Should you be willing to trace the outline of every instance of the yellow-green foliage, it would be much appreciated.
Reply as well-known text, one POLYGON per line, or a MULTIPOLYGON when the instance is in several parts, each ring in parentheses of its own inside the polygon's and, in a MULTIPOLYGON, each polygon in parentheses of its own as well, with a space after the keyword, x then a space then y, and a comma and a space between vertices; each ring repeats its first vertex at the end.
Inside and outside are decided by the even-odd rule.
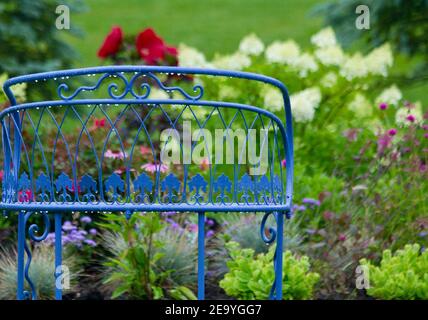
MULTIPOLYGON (((267 299, 269 296, 269 292, 274 280, 273 258, 274 252, 273 248, 266 254, 261 254, 254 256, 254 249, 241 249, 238 243, 231 241, 225 245, 232 259, 226 263, 229 269, 224 278, 220 281, 220 285, 228 295, 241 299, 267 299)), ((289 251, 284 252, 283 277, 283 299, 289 300, 296 299, 309 299, 312 297, 314 285, 318 282, 320 276, 316 273, 310 272, 310 265, 308 257, 304 256, 298 259, 289 251)))
POLYGON ((372 264, 365 259, 361 259, 360 263, 368 267, 368 272, 370 286, 366 292, 371 296, 382 299, 428 299, 428 251, 420 252, 420 247, 418 244, 406 245, 403 250, 397 250, 393 256, 390 250, 385 250, 379 267, 372 264))

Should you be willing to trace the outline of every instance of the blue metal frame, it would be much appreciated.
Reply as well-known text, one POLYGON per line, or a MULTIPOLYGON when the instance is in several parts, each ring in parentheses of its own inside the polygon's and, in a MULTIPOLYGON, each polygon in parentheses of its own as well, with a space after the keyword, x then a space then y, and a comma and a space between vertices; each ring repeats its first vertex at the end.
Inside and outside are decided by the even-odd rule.
MULTIPOLYGON (((275 279, 271 289, 270 299, 282 299, 283 228, 284 214, 289 219, 291 212, 293 185, 293 135, 290 102, 286 87, 276 79, 252 73, 210 69, 152 66, 112 66, 39 73, 9 79, 4 85, 4 90, 11 103, 10 107, 0 112, 4 165, 4 177, 0 209, 18 212, 18 299, 37 298, 35 288, 28 274, 31 261, 31 253, 25 239, 27 233, 31 241, 44 241, 50 229, 50 213, 54 213, 55 243, 55 279, 59 278, 62 263, 61 222, 63 213, 73 211, 100 212, 125 212, 128 218, 136 211, 153 212, 176 211, 198 213, 198 299, 204 299, 204 278, 205 212, 265 212, 261 225, 261 238, 268 244, 277 241, 274 261, 275 279), (147 123, 157 115, 167 122, 170 127, 176 129, 185 111, 190 112, 192 121, 201 129, 212 123, 218 123, 228 130, 237 119, 242 119, 248 137, 249 130, 258 126, 272 132, 273 140, 267 173, 259 177, 239 173, 246 168, 237 163, 233 163, 233 179, 218 171, 217 164, 210 164, 208 182, 200 173, 190 176, 189 165, 184 165, 182 178, 173 173, 165 175, 158 169, 151 175, 143 172, 135 178, 131 177, 134 150, 141 134, 145 135, 155 163, 160 167, 156 145, 160 142, 152 140, 147 123), (277 116, 261 107, 226 101, 203 101, 204 87, 199 84, 192 87, 192 95, 180 86, 170 86, 164 79, 171 76, 205 76, 224 77, 255 81, 276 87, 283 94, 285 123, 277 116), (58 98, 50 101, 42 101, 17 104, 11 88, 16 84, 43 82, 47 81, 61 82, 57 87, 58 98), (124 165, 124 173, 108 172, 103 168, 107 146, 113 136, 117 138, 124 165), (97 113, 102 115, 110 128, 103 144, 100 157, 90 132, 89 120, 97 113), (95 163, 94 177, 87 172, 81 172, 78 159, 81 141, 85 136, 88 140, 95 163), (125 117, 133 117, 138 125, 137 135, 127 153, 121 134, 125 117), (70 117, 80 125, 80 133, 74 147, 65 137, 63 126, 70 117), (56 137, 50 137, 53 146, 52 151, 44 148, 43 124, 46 120, 57 130, 56 137), (66 171, 58 173, 54 163, 58 148, 65 148, 69 162, 66 171), (41 235, 37 232, 39 227, 34 223, 27 227, 33 213, 40 213, 43 219, 44 229, 41 235), (98 77, 95 83, 72 89, 75 79, 98 77), (158 88, 169 95, 169 99, 150 99, 151 88, 158 88), (196 108, 205 108, 209 115, 201 117, 197 115, 196 108), (276 226, 265 229, 269 216, 274 218, 276 226), (280 162, 284 156, 286 160, 285 176, 280 162), (234 114, 231 120, 224 115, 225 109, 234 114), (24 281, 29 284, 31 291, 24 291, 24 281), (60 109, 64 110, 61 119, 57 120, 60 109), (82 112, 83 107, 88 107, 87 112, 82 112), (102 90, 108 83, 107 92, 102 90), (172 109, 176 112, 174 120, 172 109)), ((55 292, 55 299, 62 299, 62 291, 58 287, 55 292)), ((184 147, 180 141, 181 152, 184 147)))

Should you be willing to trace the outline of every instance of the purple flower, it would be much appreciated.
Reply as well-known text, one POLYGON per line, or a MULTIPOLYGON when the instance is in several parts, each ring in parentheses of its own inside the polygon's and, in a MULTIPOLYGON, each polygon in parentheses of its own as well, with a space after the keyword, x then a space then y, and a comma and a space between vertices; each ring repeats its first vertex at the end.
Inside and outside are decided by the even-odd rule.
POLYGON ((414 115, 410 114, 405 118, 408 120, 408 121, 413 123, 413 121, 414 123, 416 119, 414 115))
POLYGON ((198 227, 197 224, 190 224, 189 227, 188 226, 190 232, 196 232, 198 231, 198 227))
POLYGON ((397 130, 394 128, 389 130, 388 129, 388 134, 391 136, 395 136, 397 134, 397 130))
POLYGON ((389 147, 392 141, 392 137, 388 134, 383 134, 379 136, 377 143, 377 153, 379 154, 383 154, 386 148, 387 149, 389 147))
POLYGON ((344 234, 339 234, 338 239, 338 240, 343 242, 344 241, 346 240, 346 235, 344 234))
POLYGON ((281 162, 282 167, 285 168, 286 166, 286 159, 283 159, 281 162))
POLYGON ((213 226, 214 225, 214 221, 211 219, 206 219, 206 224, 209 226, 213 226))
POLYGON ((304 198, 302 201, 302 203, 311 205, 316 206, 320 206, 320 204, 321 204, 319 200, 314 199, 310 198, 304 198))
POLYGON ((95 228, 91 228, 89 231, 90 234, 95 236, 97 234, 97 230, 95 228))
POLYGON ((387 103, 383 102, 379 104, 379 109, 382 110, 386 110, 388 107, 387 103))
POLYGON ((89 216, 85 216, 83 217, 79 220, 83 223, 87 223, 88 224, 92 222, 92 220, 89 216))
POLYGON ((215 235, 213 234, 215 234, 213 230, 209 230, 206 234, 206 237, 209 238, 213 236, 215 235))
POLYGON ((65 231, 69 231, 76 230, 77 228, 77 227, 73 225, 70 221, 65 221, 62 227, 63 230, 65 231))
POLYGON ((428 133, 425 133, 424 136, 424 138, 428 139, 428 133))
POLYGON ((94 247, 96 246, 96 242, 90 239, 86 239, 85 241, 84 239, 84 243, 88 244, 89 246, 94 247))
POLYGON ((163 211, 162 216, 167 217, 172 216, 177 214, 177 212, 173 211, 169 212, 164 212, 163 211))

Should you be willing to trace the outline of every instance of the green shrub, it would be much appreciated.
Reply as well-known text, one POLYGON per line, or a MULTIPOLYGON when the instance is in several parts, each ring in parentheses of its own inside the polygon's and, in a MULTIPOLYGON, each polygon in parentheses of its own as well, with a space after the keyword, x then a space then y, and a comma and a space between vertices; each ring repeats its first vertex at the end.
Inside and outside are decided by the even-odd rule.
MULTIPOLYGON (((231 260, 227 264, 229 271, 220 282, 220 285, 228 295, 240 299, 267 299, 274 280, 273 258, 274 254, 273 246, 267 254, 260 254, 254 257, 254 250, 250 249, 242 249, 237 242, 230 242, 226 244, 231 260)), ((296 299, 309 299, 312 297, 314 285, 318 282, 320 276, 316 273, 310 272, 310 265, 308 257, 304 256, 299 259, 294 256, 289 250, 284 253, 283 276, 283 290, 284 294, 283 299, 289 300, 296 299)))
POLYGON ((100 224, 108 230, 102 236, 104 248, 108 251, 107 260, 104 264, 106 268, 104 275, 104 282, 112 292, 112 298, 125 297, 133 299, 159 299, 167 297, 178 299, 197 299, 190 289, 196 282, 196 243, 194 238, 189 237, 187 233, 182 230, 175 230, 171 228, 167 228, 167 224, 156 214, 134 214, 128 222, 124 216, 106 215, 105 220, 109 222, 100 224))
POLYGON ((390 250, 384 250, 380 266, 375 266, 365 259, 360 260, 362 265, 367 266, 370 286, 367 290, 367 294, 374 297, 382 299, 428 299, 428 251, 420 252, 420 247, 419 244, 407 245, 401 250, 397 250, 393 256, 390 250))

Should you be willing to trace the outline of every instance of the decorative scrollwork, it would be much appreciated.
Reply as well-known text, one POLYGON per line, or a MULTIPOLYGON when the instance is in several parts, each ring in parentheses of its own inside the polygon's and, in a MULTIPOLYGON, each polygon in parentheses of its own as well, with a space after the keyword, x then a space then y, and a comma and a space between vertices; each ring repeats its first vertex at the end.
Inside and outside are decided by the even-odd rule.
POLYGON ((82 196, 83 201, 90 202, 92 202, 96 200, 95 194, 97 191, 97 183, 90 175, 86 174, 84 174, 79 183, 80 190, 84 193, 83 198, 82 196))
MULTIPOLYGON (((46 239, 49 233, 50 227, 50 223, 48 215, 46 212, 42 212, 41 215, 43 219, 44 229, 42 235, 37 235, 40 229, 38 225, 34 223, 29 226, 28 231, 29 238, 37 243, 46 239)), ((30 287, 31 293, 31 297, 33 300, 37 298, 36 289, 34 284, 29 274, 29 270, 31 263, 32 259, 32 255, 27 243, 28 242, 24 242, 24 249, 27 256, 27 260, 24 269, 24 276, 30 287)), ((30 218, 35 212, 26 212, 24 219, 24 226, 26 226, 30 218)), ((23 294, 26 299, 30 299, 30 292, 24 290, 23 294)))
POLYGON ((105 191, 107 192, 112 191, 112 201, 114 202, 118 201, 120 195, 119 192, 124 192, 124 186, 125 188, 124 182, 117 173, 113 173, 105 182, 105 191))
POLYGON ((18 201, 23 202, 29 202, 32 198, 31 186, 31 182, 26 172, 23 172, 20 177, 18 181, 18 201))
POLYGON ((241 199, 241 201, 247 204, 249 204, 249 199, 250 201, 251 197, 250 193, 255 193, 255 187, 254 183, 252 179, 248 174, 244 174, 238 184, 238 188, 239 192, 242 192, 241 199))
POLYGON ((189 183, 189 189, 190 191, 194 190, 195 194, 190 198, 196 202, 194 203, 200 204, 200 202, 203 198, 204 197, 200 194, 201 190, 206 193, 207 189, 207 183, 203 177, 199 174, 193 176, 189 183))
POLYGON ((41 192, 38 196, 41 202, 49 202, 51 194, 52 194, 51 182, 49 178, 42 172, 42 174, 41 172, 36 180, 36 192, 41 192))
POLYGON ((257 184, 257 188, 258 192, 261 196, 262 199, 264 200, 265 204, 268 204, 270 200, 269 198, 270 190, 270 184, 269 180, 266 175, 264 175, 258 180, 257 184))
POLYGON ((272 214, 275 219, 276 222, 276 213, 272 212, 268 212, 264 214, 264 215, 261 222, 260 233, 262 239, 266 244, 270 244, 274 242, 276 238, 277 232, 275 228, 274 227, 270 227, 266 229, 267 218, 268 219, 272 214), (268 232, 269 232, 269 236, 265 234, 267 230, 268 232))
POLYGON ((55 182, 55 186, 58 193, 60 193, 59 198, 62 202, 64 202, 71 201, 71 197, 68 193, 68 190, 71 190, 73 187, 73 183, 69 176, 63 172, 59 175, 59 176, 55 182))
POLYGON ((281 203, 282 201, 283 195, 282 197, 283 189, 283 185, 281 179, 280 180, 279 176, 275 175, 273 178, 273 187, 274 193, 273 198, 277 200, 277 201, 281 203))
POLYGON ((66 83, 62 83, 58 86, 57 91, 59 97, 63 100, 68 101, 74 99, 80 92, 89 91, 94 91, 98 89, 106 78, 114 77, 118 77, 124 82, 125 88, 124 92, 119 95, 115 95, 112 91, 119 91, 119 85, 115 83, 111 83, 108 87, 108 92, 111 98, 116 99, 122 99, 128 92, 128 81, 126 77, 119 73, 106 73, 100 77, 95 85, 91 86, 82 86, 76 89, 71 95, 67 96, 63 95, 63 91, 70 91, 69 87, 66 83))
POLYGON ((184 98, 195 101, 200 99, 203 95, 204 94, 204 90, 202 86, 201 85, 197 85, 193 86, 193 91, 198 94, 194 96, 191 95, 186 92, 181 88, 177 86, 172 87, 168 87, 164 85, 160 79, 158 77, 151 73, 147 73, 147 76, 153 79, 161 89, 168 93, 171 92, 176 91, 183 95, 184 98))
POLYGON ((161 191, 166 192, 167 192, 166 199, 169 203, 172 203, 176 198, 177 197, 173 194, 174 190, 178 193, 180 189, 181 184, 180 180, 173 174, 171 173, 162 181, 161 186, 161 191))
POLYGON ((213 185, 214 187, 215 192, 220 192, 220 193, 215 200, 221 202, 221 204, 225 204, 225 202, 229 201, 229 197, 230 196, 226 195, 226 191, 230 193, 231 191, 232 184, 230 180, 226 175, 222 174, 213 185))
POLYGON ((123 82, 123 90, 117 82, 113 82, 109 84, 107 90, 110 98, 117 100, 123 99, 128 94, 130 94, 139 100, 145 99, 149 97, 151 90, 151 85, 145 81, 136 85, 138 83, 138 79, 143 77, 147 79, 152 79, 160 89, 168 93, 175 91, 178 92, 186 99, 194 101, 198 100, 203 96, 204 90, 202 86, 198 84, 193 86, 193 91, 197 94, 193 96, 180 87, 176 86, 167 87, 159 78, 159 77, 152 73, 136 73, 130 80, 122 73, 113 72, 115 73, 106 73, 101 76, 93 86, 81 86, 68 96, 63 93, 70 90, 69 84, 63 83, 57 86, 57 91, 58 95, 62 100, 69 101, 75 98, 79 93, 87 91, 94 91, 100 88, 105 79, 110 78, 119 78, 123 82), (143 94, 140 94, 135 90, 142 89, 143 94), (121 89, 122 92, 118 93, 121 89))
POLYGON ((135 201, 139 203, 142 203, 146 201, 150 201, 150 199, 149 195, 152 191, 153 187, 153 183, 151 179, 147 174, 143 173, 142 172, 133 182, 134 186, 134 190, 139 193, 135 196, 135 201))

